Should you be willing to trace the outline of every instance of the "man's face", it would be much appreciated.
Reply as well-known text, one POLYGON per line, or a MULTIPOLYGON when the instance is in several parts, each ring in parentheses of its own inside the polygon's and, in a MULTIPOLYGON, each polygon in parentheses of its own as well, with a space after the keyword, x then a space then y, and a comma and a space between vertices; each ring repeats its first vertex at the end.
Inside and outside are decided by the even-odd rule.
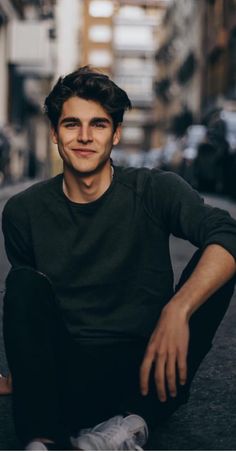
POLYGON ((114 133, 112 119, 99 103, 91 100, 87 100, 77 97, 72 97, 64 102, 61 115, 59 119, 57 130, 52 130, 53 142, 57 144, 59 152, 65 167, 69 170, 76 171, 82 174, 87 174, 95 172, 104 166, 108 162, 113 145, 118 144, 120 137, 121 128, 119 125, 114 133))

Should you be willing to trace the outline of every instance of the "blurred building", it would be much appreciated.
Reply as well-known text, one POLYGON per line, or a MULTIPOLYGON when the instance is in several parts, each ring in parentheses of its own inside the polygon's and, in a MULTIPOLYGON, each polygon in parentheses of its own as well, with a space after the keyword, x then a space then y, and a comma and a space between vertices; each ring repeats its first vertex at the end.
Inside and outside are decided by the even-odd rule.
POLYGON ((82 64, 93 64, 112 76, 115 82, 127 92, 133 104, 133 110, 127 113, 120 146, 127 151, 148 150, 151 145, 151 136, 154 123, 153 118, 153 106, 154 96, 153 85, 155 74, 154 54, 156 47, 158 26, 169 0, 135 0, 131 1, 115 0, 89 0, 83 3, 84 14, 82 40, 82 64))
POLYGON ((202 48, 205 64, 204 63, 202 98, 202 110, 203 112, 211 107, 222 106, 223 99, 236 100, 236 0, 208 0, 205 5, 204 20, 204 35, 202 48))
MULTIPOLYGON (((0 181, 16 181, 26 177, 43 177, 62 170, 56 147, 50 144, 47 123, 42 113, 42 104, 52 85, 59 76, 74 70, 81 65, 90 64, 99 68, 110 75, 130 96, 133 106, 132 111, 127 112, 123 130, 123 136, 118 148, 135 157, 139 151, 138 166, 145 158, 144 153, 151 149, 155 161, 170 133, 175 137, 182 137, 190 124, 201 123, 211 109, 221 107, 235 111, 236 82, 236 0, 0 0, 0 93, 1 97, 0 112, 0 181)), ((235 123, 235 116, 229 116, 231 131, 235 123)), ((236 141, 236 135, 230 131, 231 135, 236 141)))
POLYGON ((115 2, 108 0, 89 0, 83 3, 83 26, 81 34, 81 41, 82 45, 81 49, 82 53, 81 58, 81 64, 84 65, 90 64, 101 69, 111 75, 114 61, 113 54, 113 15, 115 11, 115 2))
POLYGON ((135 1, 131 2, 123 1, 118 1, 117 10, 113 20, 113 40, 114 62, 113 72, 115 81, 124 89, 126 90, 132 101, 133 109, 127 115, 121 145, 129 151, 137 151, 137 149, 146 151, 150 149, 153 124, 153 107, 154 95, 153 86, 155 75, 155 70, 154 57, 156 45, 158 24, 159 24, 163 13, 163 3, 159 2, 135 1))
POLYGON ((157 125, 156 137, 157 143, 162 140, 162 136, 166 131, 171 129, 176 135, 181 135, 191 122, 193 117, 199 120, 201 108, 203 59, 202 49, 203 45, 203 27, 205 6, 206 0, 178 0, 180 1, 173 0, 168 6, 161 25, 159 29, 159 43, 155 55, 157 71, 157 75, 155 83, 155 90, 156 100, 155 105, 157 125))
POLYGON ((235 99, 236 87, 235 69, 236 61, 236 0, 172 0, 168 5, 158 32, 159 38, 155 57, 156 61, 155 101, 156 133, 155 139, 157 144, 164 141, 167 131, 179 136, 183 135, 189 124, 201 122, 210 110, 217 107, 223 107, 226 99, 235 99))
POLYGON ((49 147, 47 126, 42 113, 42 104, 53 76, 55 63, 54 52, 55 27, 54 18, 54 0, 0 0, 0 66, 1 70, 0 91, 1 95, 0 118, 0 127, 10 144, 7 168, 2 168, 3 178, 8 182, 15 182, 30 177, 45 177, 49 172, 48 147, 49 147))
POLYGON ((55 27, 56 31, 55 52, 54 81, 60 76, 68 73, 76 69, 81 64, 82 58, 83 32, 84 6, 88 3, 81 0, 63 0, 56 0, 54 9, 55 13, 55 27))

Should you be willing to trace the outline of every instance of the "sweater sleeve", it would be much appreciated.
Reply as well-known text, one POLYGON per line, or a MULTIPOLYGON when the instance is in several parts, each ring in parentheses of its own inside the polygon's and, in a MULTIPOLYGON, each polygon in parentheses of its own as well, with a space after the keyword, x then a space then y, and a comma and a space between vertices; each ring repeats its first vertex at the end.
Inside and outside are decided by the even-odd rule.
POLYGON ((236 221, 224 210, 207 205, 197 192, 190 187, 182 178, 173 173, 160 172, 153 175, 151 179, 151 201, 150 205, 153 218, 161 224, 170 233, 180 238, 188 240, 194 245, 202 249, 211 244, 219 244, 232 254, 236 260, 236 221))
POLYGON ((31 244, 31 236, 30 232, 29 223, 26 211, 18 200, 18 198, 12 197, 6 204, 3 211, 2 218, 2 228, 4 237, 6 253, 9 261, 13 267, 26 266, 34 267, 34 261, 33 250, 31 244))

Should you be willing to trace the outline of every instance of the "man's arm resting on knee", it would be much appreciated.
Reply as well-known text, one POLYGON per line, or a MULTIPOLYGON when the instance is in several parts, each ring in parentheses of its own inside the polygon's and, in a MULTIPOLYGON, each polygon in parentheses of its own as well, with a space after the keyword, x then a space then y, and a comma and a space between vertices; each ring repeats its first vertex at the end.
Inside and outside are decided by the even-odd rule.
POLYGON ((155 367, 155 378, 158 397, 162 402, 166 401, 166 390, 165 381, 167 381, 168 388, 171 396, 176 397, 176 368, 177 368, 180 384, 185 385, 187 376, 187 356, 189 340, 189 321, 192 314, 214 293, 235 274, 236 268, 235 258, 225 249, 219 245, 214 244, 208 246, 203 253, 195 269, 189 278, 163 309, 159 320, 150 338, 140 370, 140 384, 142 395, 148 394, 148 383, 150 373, 153 363, 155 367))

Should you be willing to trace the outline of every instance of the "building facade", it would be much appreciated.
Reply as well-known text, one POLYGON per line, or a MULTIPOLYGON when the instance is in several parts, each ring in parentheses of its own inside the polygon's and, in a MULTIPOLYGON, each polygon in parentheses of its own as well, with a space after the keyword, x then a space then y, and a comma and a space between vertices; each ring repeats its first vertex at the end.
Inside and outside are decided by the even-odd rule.
POLYGON ((201 123, 210 110, 217 108, 224 108, 226 100, 234 101, 236 90, 236 0, 172 0, 168 6, 159 29, 159 41, 156 52, 155 115, 157 128, 155 140, 157 145, 165 140, 166 132, 172 132, 180 137, 191 123, 201 123))
POLYGON ((154 58, 156 45, 158 25, 160 22, 168 1, 158 0, 131 1, 115 0, 89 0, 83 3, 84 17, 83 23, 82 64, 93 64, 112 76, 115 82, 127 92, 132 102, 133 108, 126 116, 120 148, 125 152, 147 151, 151 145, 151 137, 153 125, 153 110, 154 94, 153 87, 155 75, 155 63, 154 58))
POLYGON ((30 177, 44 177, 48 175, 50 170, 48 151, 49 147, 47 125, 42 113, 43 100, 53 77, 55 61, 53 47, 55 37, 54 0, 0 0, 0 63, 1 73, 0 90, 2 98, 0 110, 0 124, 2 140, 4 145, 0 146, 0 165, 1 183, 14 183, 30 177))

